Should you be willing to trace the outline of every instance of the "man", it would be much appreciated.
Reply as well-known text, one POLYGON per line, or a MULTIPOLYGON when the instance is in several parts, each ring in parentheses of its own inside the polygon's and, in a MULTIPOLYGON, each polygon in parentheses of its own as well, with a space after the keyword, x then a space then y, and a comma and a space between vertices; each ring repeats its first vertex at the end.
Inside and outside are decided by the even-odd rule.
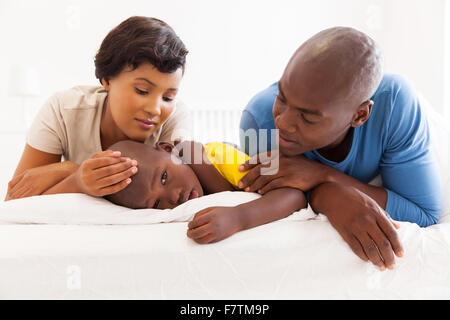
POLYGON ((280 80, 253 98, 243 112, 241 123, 241 144, 249 151, 246 138, 251 130, 268 129, 278 129, 279 139, 279 170, 274 174, 262 174, 260 169, 269 166, 261 161, 263 152, 270 150, 270 144, 261 150, 256 164, 246 163, 241 170, 252 169, 239 185, 247 190, 263 193, 276 188, 288 186, 297 188, 307 193, 313 211, 325 214, 330 222, 358 256, 365 261, 369 260, 382 270, 395 268, 395 256, 403 256, 403 249, 395 230, 396 224, 389 219, 414 222, 422 226, 434 225, 439 219, 441 204, 441 192, 437 166, 431 153, 428 127, 417 97, 413 89, 402 77, 383 73, 383 60, 380 50, 373 40, 363 33, 351 28, 337 27, 322 31, 303 43, 291 58, 280 80), (367 184, 380 174, 383 182, 382 188, 367 184))

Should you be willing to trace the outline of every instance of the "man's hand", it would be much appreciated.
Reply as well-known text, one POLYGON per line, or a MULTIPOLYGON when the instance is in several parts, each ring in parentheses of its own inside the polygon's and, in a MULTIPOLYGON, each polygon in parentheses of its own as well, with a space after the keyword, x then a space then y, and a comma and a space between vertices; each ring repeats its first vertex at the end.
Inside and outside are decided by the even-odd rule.
POLYGON ((398 227, 390 218, 386 212, 378 205, 376 201, 357 189, 349 186, 342 185, 335 183, 324 183, 313 190, 310 197, 310 203, 314 211, 322 213, 327 216, 328 220, 348 244, 356 255, 365 261, 370 261, 381 270, 389 269, 393 269, 395 265, 395 259, 394 254, 398 257, 403 256, 403 249, 395 229, 398 227))
POLYGON ((260 154, 246 161, 238 170, 243 171, 250 170, 244 178, 243 177, 238 186, 246 191, 253 192, 258 192, 263 194, 271 190, 283 187, 289 187, 298 189, 304 191, 308 191, 324 181, 327 173, 331 168, 318 162, 309 159, 303 156, 288 157, 280 155, 277 151, 276 152, 260 154), (266 172, 262 175, 264 168, 266 172))
POLYGON ((110 150, 96 153, 82 163, 75 174, 75 179, 78 191, 93 196, 103 196, 115 193, 125 188, 131 181, 131 176, 137 173, 137 164, 136 160, 120 157, 120 152, 114 152, 110 150))
POLYGON ((33 196, 41 194, 70 175, 77 170, 78 165, 69 161, 59 162, 43 166, 28 169, 12 179, 8 184, 8 189, 5 201, 10 200, 33 196))
POLYGON ((188 225, 187 236, 200 244, 205 244, 219 241, 228 237, 242 229, 242 224, 239 218, 239 209, 236 207, 210 207, 197 212, 193 219, 188 225))

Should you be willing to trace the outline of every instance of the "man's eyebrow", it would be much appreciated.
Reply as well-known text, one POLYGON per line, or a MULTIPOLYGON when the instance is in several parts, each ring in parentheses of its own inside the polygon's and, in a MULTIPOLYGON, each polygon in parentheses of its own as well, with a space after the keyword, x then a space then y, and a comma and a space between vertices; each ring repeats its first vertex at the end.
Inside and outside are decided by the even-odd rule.
MULTIPOLYGON (((141 77, 139 78, 134 79, 137 80, 141 80, 145 81, 151 85, 155 87, 157 87, 157 85, 149 80, 145 78, 141 77)), ((170 88, 166 90, 173 91, 178 91, 178 89, 176 88, 170 88)))
POLYGON ((285 96, 281 88, 280 82, 277 83, 279 94, 280 94, 282 98, 286 100, 285 96))
MULTIPOLYGON (((299 107, 294 107, 297 109, 303 112, 303 113, 310 114, 318 116, 323 116, 323 113, 319 111, 315 110, 311 110, 299 107)), ((281 88, 280 82, 278 82, 278 88, 280 96, 287 102, 287 100, 281 88)))

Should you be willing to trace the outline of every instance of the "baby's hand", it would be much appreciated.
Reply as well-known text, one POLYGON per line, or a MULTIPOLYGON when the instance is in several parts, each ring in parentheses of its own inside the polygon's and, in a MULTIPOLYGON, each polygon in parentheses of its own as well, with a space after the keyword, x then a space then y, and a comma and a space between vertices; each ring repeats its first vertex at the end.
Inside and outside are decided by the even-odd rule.
POLYGON ((222 240, 243 229, 242 226, 242 222, 240 218, 239 209, 236 207, 210 207, 197 212, 193 219, 188 225, 187 236, 200 244, 203 244, 215 242, 222 240))

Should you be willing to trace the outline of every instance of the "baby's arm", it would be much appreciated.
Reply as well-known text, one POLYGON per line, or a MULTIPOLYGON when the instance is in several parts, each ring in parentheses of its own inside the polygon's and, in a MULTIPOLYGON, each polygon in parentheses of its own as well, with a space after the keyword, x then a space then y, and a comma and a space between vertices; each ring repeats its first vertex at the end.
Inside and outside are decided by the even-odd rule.
POLYGON ((204 147, 201 143, 192 141, 184 141, 176 145, 179 156, 183 162, 189 165, 196 175, 200 182, 205 193, 206 194, 211 194, 226 191, 236 191, 233 187, 217 170, 207 159, 204 147))
POLYGON ((261 197, 253 201, 237 206, 242 213, 241 217, 242 229, 243 230, 251 228, 287 217, 294 212, 307 207, 307 201, 304 192, 298 189, 290 188, 279 188, 266 193, 261 197))
POLYGON ((304 193, 298 189, 288 188, 280 188, 268 192, 256 200, 233 207, 215 207, 207 208, 197 213, 192 221, 189 223, 187 235, 195 241, 201 244, 215 242, 224 239, 239 231, 244 230, 284 218, 296 211, 306 207, 307 201, 304 193))

